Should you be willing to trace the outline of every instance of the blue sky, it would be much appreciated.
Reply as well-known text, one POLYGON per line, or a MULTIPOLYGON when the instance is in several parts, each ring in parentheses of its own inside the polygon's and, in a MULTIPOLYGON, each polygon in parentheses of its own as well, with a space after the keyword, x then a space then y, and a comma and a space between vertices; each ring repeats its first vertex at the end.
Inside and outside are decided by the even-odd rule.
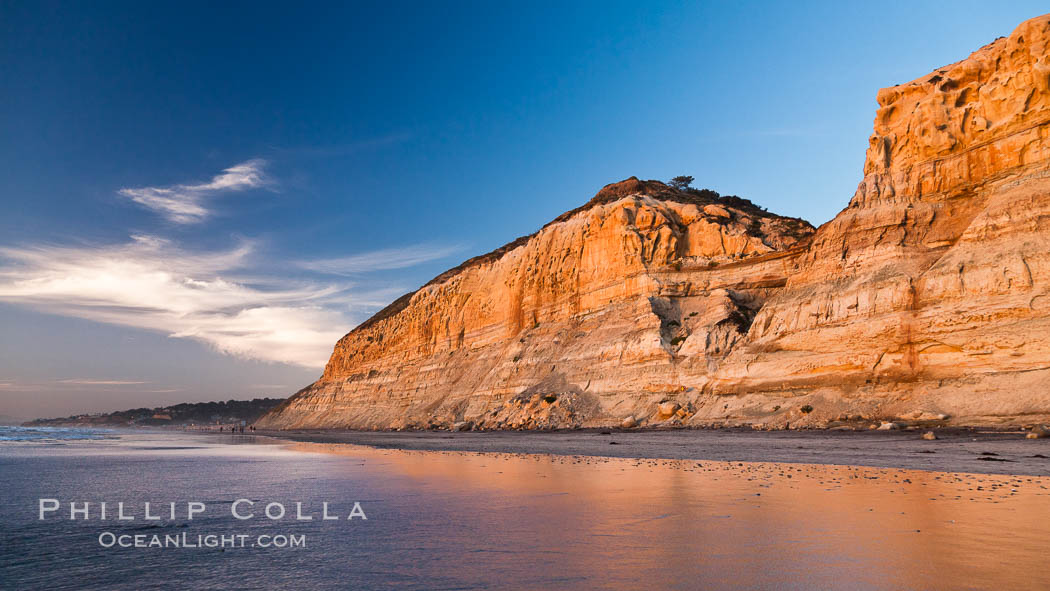
POLYGON ((699 186, 749 198, 775 212, 823 223, 845 206, 859 181, 878 88, 905 82, 959 59, 1045 10, 1037 2, 823 3, 638 2, 305 4, 139 3, 50 4, 25 2, 0 5, 0 318, 0 415, 33 416, 262 395, 285 396, 316 378, 335 340, 384 304, 466 258, 490 250, 583 203, 604 184, 632 176, 661 179, 691 173, 699 186))

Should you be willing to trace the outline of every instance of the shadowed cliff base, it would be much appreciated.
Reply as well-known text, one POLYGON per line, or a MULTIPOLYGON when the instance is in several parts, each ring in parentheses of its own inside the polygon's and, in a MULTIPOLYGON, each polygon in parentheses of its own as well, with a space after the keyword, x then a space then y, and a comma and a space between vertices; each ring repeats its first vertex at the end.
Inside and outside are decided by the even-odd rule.
POLYGON ((881 90, 861 182, 846 209, 816 231, 803 221, 769 214, 749 202, 632 178, 606 187, 587 204, 558 217, 540 231, 459 266, 392 305, 339 340, 321 378, 258 421, 267 428, 442 429, 540 429, 629 425, 656 426, 750 425, 768 429, 830 427, 840 421, 931 421, 941 425, 1037 426, 1050 420, 1050 217, 1050 15, 1029 20, 966 58, 908 83, 881 90))

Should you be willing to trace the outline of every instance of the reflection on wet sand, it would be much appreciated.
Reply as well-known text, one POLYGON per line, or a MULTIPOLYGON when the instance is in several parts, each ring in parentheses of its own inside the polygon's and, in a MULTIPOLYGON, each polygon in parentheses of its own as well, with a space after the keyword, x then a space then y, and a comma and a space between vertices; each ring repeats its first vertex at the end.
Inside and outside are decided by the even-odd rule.
MULTIPOLYGON (((420 511, 426 511, 428 499, 474 499, 480 527, 498 529, 500 560, 530 560, 565 581, 605 581, 610 588, 633 586, 643 579, 655 587, 904 588, 1039 588, 1039 575, 1048 563, 1043 548, 1045 522, 1050 518, 1050 478, 963 474, 840 466, 609 458, 384 450, 341 444, 293 443, 291 450, 337 454, 361 459, 370 468, 400 475, 420 488, 420 511)), ((463 539, 464 550, 473 549, 472 539, 463 539)), ((463 568, 463 564, 448 564, 447 569, 463 568)), ((469 526, 451 532, 472 532, 469 526)))

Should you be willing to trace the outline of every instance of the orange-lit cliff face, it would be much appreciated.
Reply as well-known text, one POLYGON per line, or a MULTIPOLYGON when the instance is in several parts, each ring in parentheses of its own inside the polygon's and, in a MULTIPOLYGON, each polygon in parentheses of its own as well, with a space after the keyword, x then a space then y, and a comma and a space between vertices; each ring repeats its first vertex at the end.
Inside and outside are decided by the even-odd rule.
MULTIPOLYGON (((815 398, 814 409, 861 408, 863 412, 899 416, 916 411, 950 414, 959 422, 1024 422, 1050 413, 1050 143, 1050 16, 1025 21, 1009 37, 996 40, 965 59, 914 81, 878 92, 879 107, 865 165, 865 176, 849 206, 819 230, 787 286, 760 311, 749 333, 753 354, 737 356, 735 369, 724 377, 721 391, 802 391, 815 398)), ((836 418, 815 411, 809 420, 836 418)))
POLYGON ((740 201, 680 192, 655 182, 632 179, 606 187, 586 206, 563 215, 536 234, 450 271, 340 339, 321 379, 260 421, 261 426, 382 428, 466 425, 501 428, 620 424, 627 416, 640 423, 696 424, 722 422, 770 425, 825 425, 844 416, 875 418, 948 415, 956 422, 1021 422, 1050 414, 1050 142, 1050 17, 1039 17, 957 63, 907 84, 882 90, 862 181, 848 208, 815 232, 806 223, 769 214, 740 201))

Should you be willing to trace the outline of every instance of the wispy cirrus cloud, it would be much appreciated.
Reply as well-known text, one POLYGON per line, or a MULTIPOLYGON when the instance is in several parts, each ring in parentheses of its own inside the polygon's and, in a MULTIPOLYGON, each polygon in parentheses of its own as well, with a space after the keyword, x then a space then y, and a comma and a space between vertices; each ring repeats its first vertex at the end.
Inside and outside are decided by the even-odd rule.
POLYGON ((166 219, 179 224, 187 224, 201 222, 211 213, 205 206, 205 201, 208 197, 224 192, 239 191, 266 186, 270 182, 264 171, 267 161, 260 159, 252 159, 226 169, 214 177, 208 182, 196 184, 181 184, 163 187, 121 188, 118 193, 168 218, 166 219))
POLYGON ((464 250, 463 245, 448 245, 418 244, 405 247, 378 250, 350 256, 299 262, 301 268, 325 274, 346 276, 381 270, 396 270, 446 258, 464 250))
POLYGON ((90 247, 39 246, 18 248, 0 248, 0 299, 54 314, 163 332, 177 338, 191 338, 208 344, 224 353, 248 358, 316 367, 324 365, 333 345, 353 324, 346 314, 348 297, 344 286, 287 280, 264 282, 263 287, 239 276, 254 248, 249 242, 224 251, 188 252, 169 241, 151 236, 136 236, 126 244, 90 247))
MULTIPOLYGON (((135 235, 126 243, 104 245, 0 247, 0 300, 49 313, 166 333, 172 337, 198 340, 223 353, 241 357, 318 368, 325 364, 336 341, 359 321, 361 312, 380 308, 406 291, 401 287, 387 285, 361 290, 346 282, 289 278, 288 269, 304 268, 328 275, 343 275, 404 268, 446 256, 460 248, 424 245, 382 250, 307 264, 287 264, 283 273, 273 273, 274 262, 256 260, 256 243, 247 240, 226 249, 190 251, 171 241, 152 235, 135 235)), ((132 381, 73 378, 61 382, 67 385, 119 386, 138 384, 132 381)))

